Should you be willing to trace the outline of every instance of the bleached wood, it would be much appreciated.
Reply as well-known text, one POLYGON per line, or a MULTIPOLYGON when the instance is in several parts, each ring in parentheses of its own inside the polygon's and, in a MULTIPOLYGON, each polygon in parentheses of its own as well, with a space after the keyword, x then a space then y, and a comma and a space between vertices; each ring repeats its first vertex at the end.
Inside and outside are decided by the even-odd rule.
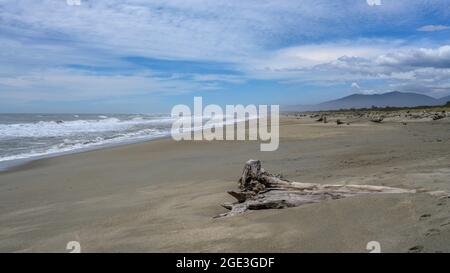
MULTIPOLYGON (((321 202, 327 200, 334 200, 358 195, 377 194, 409 194, 416 193, 419 191, 413 190, 390 187, 369 185, 354 185, 324 184, 293 182, 287 180, 278 175, 274 175, 264 170, 261 165, 261 161, 257 160, 248 160, 245 165, 238 183, 240 191, 229 191, 228 193, 238 201, 221 205, 231 211, 220 215, 217 217, 231 216, 243 213, 248 210, 273 209, 280 209, 290 207, 295 207, 307 204, 321 202)), ((428 192, 423 190, 419 192, 426 192, 434 196, 444 197, 448 198, 449 194, 443 191, 435 192, 428 192)))

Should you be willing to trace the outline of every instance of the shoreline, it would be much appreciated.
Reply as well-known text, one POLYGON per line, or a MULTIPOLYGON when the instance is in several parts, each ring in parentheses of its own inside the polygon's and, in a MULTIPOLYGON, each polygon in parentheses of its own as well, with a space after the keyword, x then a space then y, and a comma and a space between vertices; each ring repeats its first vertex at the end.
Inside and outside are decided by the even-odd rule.
POLYGON ((156 137, 151 139, 131 140, 115 143, 101 144, 97 146, 87 147, 80 148, 67 151, 58 152, 41 155, 33 156, 26 158, 22 158, 4 161, 0 161, 0 173, 12 171, 16 169, 36 161, 45 160, 45 159, 61 157, 68 155, 81 153, 85 153, 99 150, 115 148, 116 147, 131 145, 135 144, 148 142, 172 137, 169 134, 164 136, 156 137))
MULTIPOLYGON (((83 153, 93 151, 113 148, 123 146, 136 144, 141 143, 149 142, 161 139, 172 138, 171 132, 169 131, 159 136, 150 136, 142 138, 130 139, 117 142, 108 143, 104 143, 80 148, 75 148, 70 150, 64 151, 54 152, 22 158, 15 159, 3 161, 0 161, 0 173, 15 169, 32 162, 41 160, 51 158, 59 157, 72 154, 83 153)), ((232 124, 223 124, 224 132, 226 127, 232 126, 236 127, 240 123, 249 121, 239 121, 239 120, 232 124)), ((193 130, 192 133, 194 134, 196 130, 193 130)))
MULTIPOLYGON (((84 153, 101 150, 108 149, 112 149, 118 147, 132 145, 142 143, 151 142, 163 139, 172 139, 171 133, 167 132, 166 134, 159 136, 154 136, 146 138, 125 140, 121 142, 113 143, 106 143, 89 147, 77 148, 68 151, 64 151, 52 153, 41 155, 33 156, 26 158, 22 158, 4 161, 0 161, 0 173, 17 170, 20 170, 20 167, 34 162, 51 158, 55 158, 73 154, 84 153)), ((249 122, 248 121, 238 121, 231 125, 226 124, 222 127, 225 131, 227 127, 232 126, 236 127, 238 123, 249 122)), ((195 131, 191 132, 195 134, 195 131)))

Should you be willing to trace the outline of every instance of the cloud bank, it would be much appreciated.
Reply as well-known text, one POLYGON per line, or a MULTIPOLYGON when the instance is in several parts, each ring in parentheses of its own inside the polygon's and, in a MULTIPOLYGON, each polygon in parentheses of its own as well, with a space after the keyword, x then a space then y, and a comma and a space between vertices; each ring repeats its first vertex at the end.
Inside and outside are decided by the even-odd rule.
POLYGON ((449 27, 441 23, 450 20, 449 3, 445 0, 384 1, 381 6, 368 6, 365 0, 356 1, 352 0, 335 1, 317 0, 289 1, 252 0, 248 1, 218 0, 167 1, 121 0, 102 1, 82 0, 80 6, 68 6, 66 1, 45 0, 41 1, 5 0, 0 3, 0 98, 31 101, 87 100, 97 98, 126 97, 132 95, 164 94, 171 95, 209 91, 218 92, 245 85, 249 92, 257 92, 254 81, 268 81, 280 90, 288 86, 296 86, 300 92, 306 88, 319 89, 324 86, 350 89, 353 82, 372 90, 384 91, 398 89, 439 95, 449 93, 450 41, 438 33, 445 33, 449 27))

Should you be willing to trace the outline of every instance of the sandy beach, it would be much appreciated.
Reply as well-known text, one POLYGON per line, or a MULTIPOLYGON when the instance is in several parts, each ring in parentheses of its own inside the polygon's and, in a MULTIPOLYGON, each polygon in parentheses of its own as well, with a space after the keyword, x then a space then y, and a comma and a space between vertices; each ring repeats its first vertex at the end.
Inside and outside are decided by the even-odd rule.
POLYGON ((0 252, 68 252, 65 245, 70 241, 80 241, 82 252, 368 252, 365 247, 369 241, 379 241, 382 252, 450 252, 450 200, 437 198, 423 193, 360 196, 284 209, 252 211, 238 216, 219 218, 213 218, 227 210, 219 205, 233 199, 226 192, 235 188, 245 162, 251 158, 261 160, 265 168, 292 180, 301 182, 381 185, 411 189, 443 190, 450 191, 450 119, 421 122, 386 122, 379 124, 364 121, 338 126, 335 122, 319 123, 308 117, 283 117, 280 123, 280 147, 275 152, 259 152, 259 141, 188 141, 176 142, 171 139, 163 139, 94 151, 38 160, 0 174, 0 252))

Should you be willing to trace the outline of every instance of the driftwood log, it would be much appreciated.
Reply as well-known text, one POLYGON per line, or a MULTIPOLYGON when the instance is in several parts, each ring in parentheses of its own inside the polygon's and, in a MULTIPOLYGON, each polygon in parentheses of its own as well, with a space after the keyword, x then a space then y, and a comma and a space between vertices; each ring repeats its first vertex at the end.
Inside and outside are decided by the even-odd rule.
POLYGON ((437 120, 442 119, 446 117, 447 117, 446 113, 447 112, 443 111, 440 113, 435 113, 432 118, 433 120, 437 120))
POLYGON ((327 120, 327 116, 325 115, 321 115, 319 119, 315 121, 320 122, 327 123, 328 121, 327 120))
POLYGON ((345 123, 339 119, 337 119, 336 122, 337 125, 341 125, 345 123))
MULTIPOLYGON (((419 190, 412 190, 397 188, 380 186, 364 185, 343 185, 323 184, 292 182, 285 179, 279 175, 274 175, 262 169, 260 160, 249 160, 246 163, 238 183, 240 191, 229 191, 228 193, 238 201, 221 205, 230 211, 216 217, 232 216, 243 213, 248 210, 273 209, 280 209, 290 207, 297 207, 305 204, 316 203, 326 200, 333 200, 348 197, 367 194, 386 194, 415 193, 419 190)), ((441 191, 427 192, 435 196, 448 198, 448 193, 441 191)))
POLYGON ((381 116, 377 117, 373 117, 372 116, 371 121, 376 123, 380 123, 384 120, 384 116, 381 116))

